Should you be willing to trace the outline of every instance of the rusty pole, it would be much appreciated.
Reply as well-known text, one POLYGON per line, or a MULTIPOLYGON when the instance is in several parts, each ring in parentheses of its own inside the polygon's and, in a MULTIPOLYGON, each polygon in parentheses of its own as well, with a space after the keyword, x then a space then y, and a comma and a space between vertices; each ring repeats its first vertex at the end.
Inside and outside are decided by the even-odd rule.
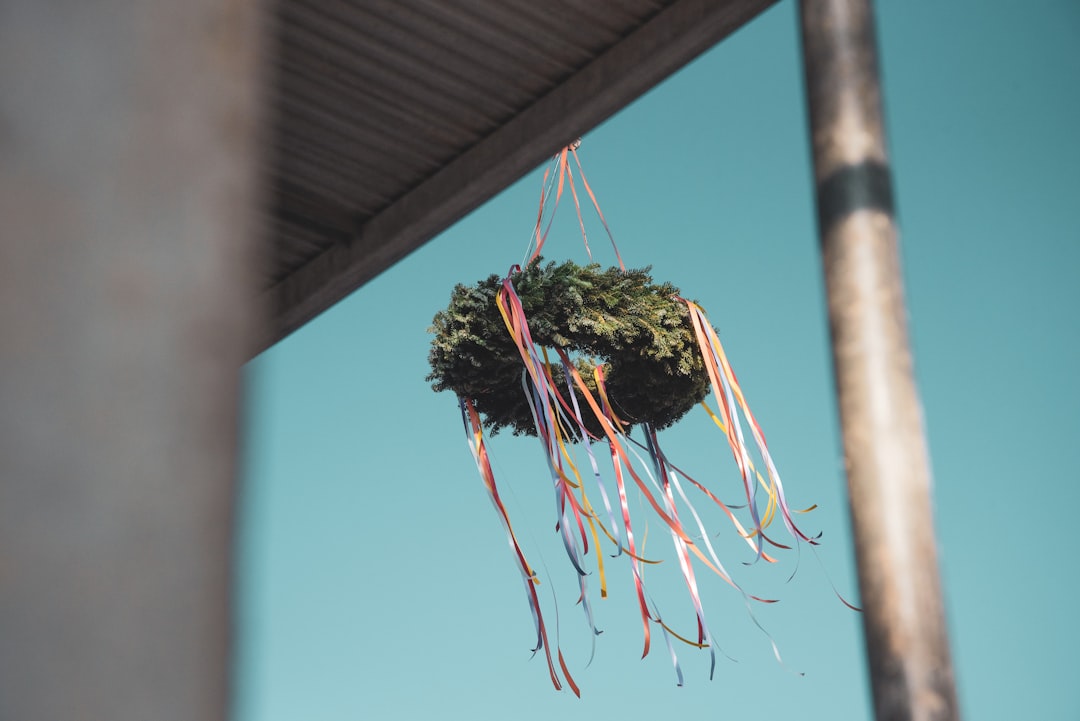
POLYGON ((240 371, 256 333, 253 273, 256 232, 256 169, 260 2, 99 0, 85 3, 2 0, 0 4, 0 385, 0 721, 224 721, 228 712, 231 516, 237 449, 240 371))
POLYGON ((873 18, 869 0, 804 0, 800 1, 805 74, 811 128, 819 222, 837 388, 867 651, 877 721, 956 721, 959 717, 938 569, 931 505, 931 472, 909 344, 890 173, 885 139, 873 18))

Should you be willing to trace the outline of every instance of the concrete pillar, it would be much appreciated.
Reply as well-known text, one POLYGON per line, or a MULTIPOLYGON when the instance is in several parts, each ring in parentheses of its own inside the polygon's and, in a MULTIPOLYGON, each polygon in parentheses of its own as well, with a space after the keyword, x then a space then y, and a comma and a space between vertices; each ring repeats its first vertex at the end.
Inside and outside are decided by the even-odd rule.
POLYGON ((0 0, 0 421, 0 718, 4 721, 224 721, 227 711, 231 521, 237 449, 240 369, 255 333, 253 266, 257 236, 255 164, 262 10, 256 0, 96 1, 0 0))

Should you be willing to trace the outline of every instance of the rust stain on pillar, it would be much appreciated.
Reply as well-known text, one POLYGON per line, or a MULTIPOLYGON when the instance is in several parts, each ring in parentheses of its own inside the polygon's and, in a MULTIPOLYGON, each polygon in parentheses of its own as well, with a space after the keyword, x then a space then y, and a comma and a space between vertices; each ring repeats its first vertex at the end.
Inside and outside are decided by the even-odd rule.
POLYGON ((876 716, 879 721, 951 721, 959 718, 938 568, 931 499, 931 473, 910 348, 884 128, 873 19, 868 0, 802 0, 801 7, 802 33, 821 238, 837 389, 868 656, 876 716))

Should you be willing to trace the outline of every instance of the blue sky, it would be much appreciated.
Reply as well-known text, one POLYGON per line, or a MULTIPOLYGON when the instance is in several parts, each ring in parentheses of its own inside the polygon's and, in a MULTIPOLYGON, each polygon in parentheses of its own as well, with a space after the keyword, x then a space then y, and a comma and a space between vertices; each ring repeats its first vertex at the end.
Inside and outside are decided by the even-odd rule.
MULTIPOLYGON (((554 535, 551 487, 535 440, 499 435, 489 443, 512 518, 562 601, 561 637, 584 698, 552 691, 541 656, 530 661, 531 623, 511 558, 468 451, 453 397, 428 389, 426 328, 457 282, 471 283, 521 260, 534 219, 541 175, 534 172, 325 314, 249 364, 245 468, 240 510, 236 721, 332 721, 363 718, 574 719, 797 714, 803 720, 870 717, 859 617, 837 602, 827 580, 856 596, 813 208, 794 2, 783 2, 586 137, 580 155, 628 265, 648 266, 704 305, 720 334, 797 506, 820 504, 805 524, 824 533, 820 565, 805 553, 794 581, 784 583, 792 568, 741 567, 738 546, 723 547, 748 589, 783 600, 757 612, 786 657, 781 667, 735 595, 711 581, 703 591, 712 629, 737 664, 722 658, 711 682, 705 654, 680 651, 687 685, 678 689, 662 647, 641 661, 641 633, 627 567, 612 569, 612 598, 596 604, 604 632, 588 669, 588 634, 573 601, 573 576, 554 535)), ((1080 4, 1067 0, 1031 2, 879 2, 878 20, 913 343, 934 468, 936 519, 962 710, 979 720, 1080 719, 1075 673, 1080 620, 1071 609, 1078 587, 1073 515, 1080 506, 1080 381, 1080 139, 1080 4)), ((660 437, 671 457, 737 499, 739 479, 722 437, 698 413, 660 437)), ((689 629, 694 617, 676 576, 666 582, 659 571, 652 583, 670 620, 689 629)), ((545 252, 548 258, 586 260, 568 205, 545 252)), ((598 225, 590 236, 598 261, 612 263, 598 225)))

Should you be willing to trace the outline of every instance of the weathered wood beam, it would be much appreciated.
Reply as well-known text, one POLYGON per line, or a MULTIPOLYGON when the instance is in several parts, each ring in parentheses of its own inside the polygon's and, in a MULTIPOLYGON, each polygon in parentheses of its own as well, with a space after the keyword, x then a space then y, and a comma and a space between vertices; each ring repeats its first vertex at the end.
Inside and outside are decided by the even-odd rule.
POLYGON ((588 131, 771 6, 777 0, 679 0, 538 101, 365 224, 352 241, 333 246, 265 292, 263 301, 273 312, 272 324, 256 350, 261 350, 278 341, 417 248, 545 160, 559 148, 588 131))
POLYGON ((801 22, 819 221, 835 371, 868 659, 877 721, 957 721, 959 714, 938 569, 931 498, 931 472, 909 342, 890 171, 886 146, 873 18, 869 0, 801 0, 801 22))

